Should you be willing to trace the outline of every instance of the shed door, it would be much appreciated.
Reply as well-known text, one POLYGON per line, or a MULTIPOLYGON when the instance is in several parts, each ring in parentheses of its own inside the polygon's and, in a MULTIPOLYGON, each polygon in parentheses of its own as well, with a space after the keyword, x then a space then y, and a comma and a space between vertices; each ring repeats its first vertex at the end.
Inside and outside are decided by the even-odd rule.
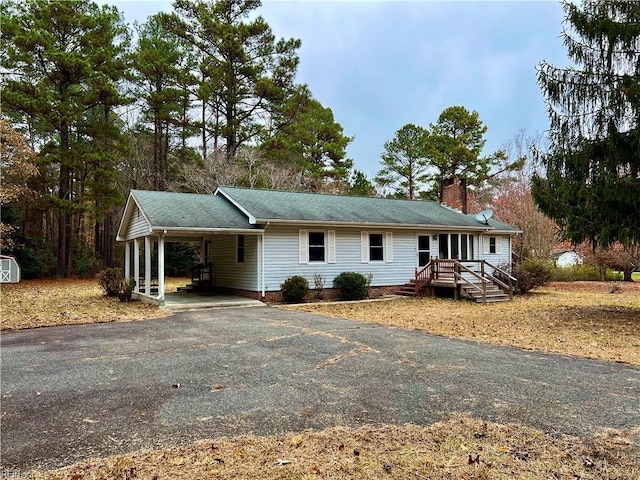
POLYGON ((8 283, 11 282, 11 260, 7 259, 4 259, 0 260, 0 282, 4 283, 8 283))

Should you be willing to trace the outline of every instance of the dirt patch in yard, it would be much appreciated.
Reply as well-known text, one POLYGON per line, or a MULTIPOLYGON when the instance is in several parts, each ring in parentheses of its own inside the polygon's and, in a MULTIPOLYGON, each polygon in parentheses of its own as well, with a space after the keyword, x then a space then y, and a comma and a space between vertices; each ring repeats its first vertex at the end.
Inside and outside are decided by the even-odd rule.
POLYGON ((52 472, 32 472, 36 479, 58 480, 121 479, 192 479, 196 478, 343 479, 473 479, 523 478, 552 479, 637 479, 640 474, 640 448, 634 442, 640 431, 618 432, 604 432, 587 445, 577 438, 553 438, 534 429, 512 424, 505 425, 486 422, 457 414, 448 420, 424 428, 416 425, 372 427, 349 429, 340 427, 275 437, 247 437, 201 441, 188 446, 116 456, 84 462, 52 472))
POLYGON ((602 360, 622 362, 640 365, 640 283, 617 284, 615 290, 609 283, 591 282, 569 283, 554 283, 524 296, 516 296, 513 302, 482 305, 471 302, 429 297, 419 298, 401 298, 386 302, 308 304, 285 307, 300 310, 418 330, 434 334, 543 351, 575 355, 602 360))

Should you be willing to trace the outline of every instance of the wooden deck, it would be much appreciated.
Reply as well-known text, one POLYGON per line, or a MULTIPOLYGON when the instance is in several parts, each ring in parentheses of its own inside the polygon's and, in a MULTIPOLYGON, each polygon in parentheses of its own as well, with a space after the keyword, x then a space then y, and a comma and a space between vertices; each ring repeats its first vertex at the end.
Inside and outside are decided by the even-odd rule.
POLYGON ((480 303, 508 301, 512 299, 517 280, 507 272, 484 260, 473 260, 441 259, 433 258, 427 265, 415 271, 415 278, 406 284, 398 293, 405 295, 418 296, 426 294, 434 294, 434 288, 446 288, 453 289, 455 298, 467 298, 480 303))

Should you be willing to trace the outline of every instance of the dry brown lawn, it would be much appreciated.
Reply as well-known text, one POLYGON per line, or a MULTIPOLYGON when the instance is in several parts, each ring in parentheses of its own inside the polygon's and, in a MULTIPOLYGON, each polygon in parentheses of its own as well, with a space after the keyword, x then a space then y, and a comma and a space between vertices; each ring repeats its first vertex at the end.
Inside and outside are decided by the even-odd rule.
POLYGON ((505 425, 490 423, 457 414, 446 421, 423 427, 413 425, 353 428, 336 427, 321 431, 309 431, 284 436, 262 437, 244 436, 235 438, 200 441, 185 447, 140 452, 87 461, 52 472, 32 472, 34 478, 51 480, 166 479, 188 480, 197 479, 388 479, 447 480, 458 479, 560 479, 637 480, 640 476, 640 449, 633 443, 640 430, 625 432, 604 432, 588 445, 575 438, 552 438, 534 429, 512 424, 505 425))
MULTIPOLYGON (((606 431, 587 441, 575 438, 557 438, 521 425, 502 425, 459 415, 425 428, 413 425, 349 429, 340 427, 271 437, 242 437, 201 441, 185 446, 88 460, 56 471, 28 473, 34 478, 51 480, 174 479, 234 478, 239 479, 432 479, 597 479, 640 480, 640 427, 628 432, 606 431)), ((403 299, 381 302, 308 304, 288 307, 454 337, 640 365, 640 284, 619 284, 623 290, 612 294, 610 283, 552 284, 507 304, 483 305, 437 298, 403 299)), ((0 295, 3 330, 61 324, 135 320, 166 315, 163 310, 136 302, 125 304, 104 297, 94 281, 35 281, 3 286, 0 295)))
MULTIPOLYGON (((140 302, 123 303, 116 298, 109 298, 104 295, 96 280, 78 279, 67 279, 63 280, 28 280, 15 284, 3 284, 0 290, 0 308, 1 316, 0 329, 5 330, 13 330, 39 327, 63 325, 123 321, 127 321, 166 316, 169 312, 151 305, 140 302)), ((175 291, 176 285, 188 284, 188 279, 169 279, 167 291, 175 291)))
POLYGON ((613 284, 596 282, 574 282, 570 283, 554 283, 525 296, 516 296, 513 302, 482 305, 469 302, 430 297, 414 299, 406 298, 383 302, 312 304, 296 305, 289 308, 393 326, 419 330, 434 334, 530 349, 574 355, 602 360, 624 362, 640 366, 640 283, 613 284), (609 292, 620 288, 615 294, 609 292))

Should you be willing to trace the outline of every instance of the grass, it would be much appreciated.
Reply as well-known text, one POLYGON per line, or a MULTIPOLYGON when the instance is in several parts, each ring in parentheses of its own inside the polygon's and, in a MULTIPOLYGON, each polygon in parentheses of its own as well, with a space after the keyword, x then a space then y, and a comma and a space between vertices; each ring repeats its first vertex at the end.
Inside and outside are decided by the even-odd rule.
POLYGON ((153 479, 256 479, 412 479, 448 480, 455 479, 618 479, 637 480, 640 473, 639 450, 632 440, 640 431, 620 432, 604 432, 588 445, 575 438, 552 438, 534 429, 512 424, 504 425, 486 422, 461 415, 456 415, 447 420, 424 428, 416 425, 372 427, 349 429, 340 427, 272 437, 241 436, 236 438, 200 441, 188 446, 162 450, 147 451, 87 461, 52 472, 32 472, 35 479, 44 480, 153 479))
MULTIPOLYGON (((88 460, 58 470, 28 472, 33 478, 51 480, 253 478, 288 479, 497 479, 640 479, 640 427, 630 431, 605 431, 591 439, 557 438, 521 425, 489 423, 462 415, 455 415, 449 419, 427 427, 391 425, 353 429, 340 427, 268 437, 247 436, 201 441, 185 446, 88 460)), ((551 284, 511 303, 482 305, 445 299, 428 298, 358 303, 317 303, 285 307, 430 332, 434 334, 640 365, 640 284, 576 282, 551 284)), ((71 281, 35 281, 1 286, 2 329, 16 329, 59 324, 133 320, 166 315, 163 310, 136 302, 128 304, 105 298, 94 281, 75 280, 71 281)), ((169 284, 170 290, 186 281, 180 280, 169 284)))
POLYGON ((434 334, 543 351, 574 355, 602 360, 640 365, 640 283, 558 282, 539 289, 526 296, 516 296, 513 302, 482 305, 448 299, 436 298, 401 299, 385 302, 356 303, 308 304, 286 307, 295 309, 363 321, 371 321, 390 326, 419 330, 434 334))
MULTIPOLYGON (((151 305, 136 301, 128 303, 121 302, 115 297, 107 298, 95 280, 77 279, 66 279, 64 280, 29 280, 14 284, 3 284, 0 290, 0 306, 2 314, 0 324, 1 330, 14 330, 39 327, 76 324, 127 321, 167 316, 168 312, 151 305)), ((189 279, 167 279, 167 292, 175 291, 177 286, 187 284, 189 279)))

